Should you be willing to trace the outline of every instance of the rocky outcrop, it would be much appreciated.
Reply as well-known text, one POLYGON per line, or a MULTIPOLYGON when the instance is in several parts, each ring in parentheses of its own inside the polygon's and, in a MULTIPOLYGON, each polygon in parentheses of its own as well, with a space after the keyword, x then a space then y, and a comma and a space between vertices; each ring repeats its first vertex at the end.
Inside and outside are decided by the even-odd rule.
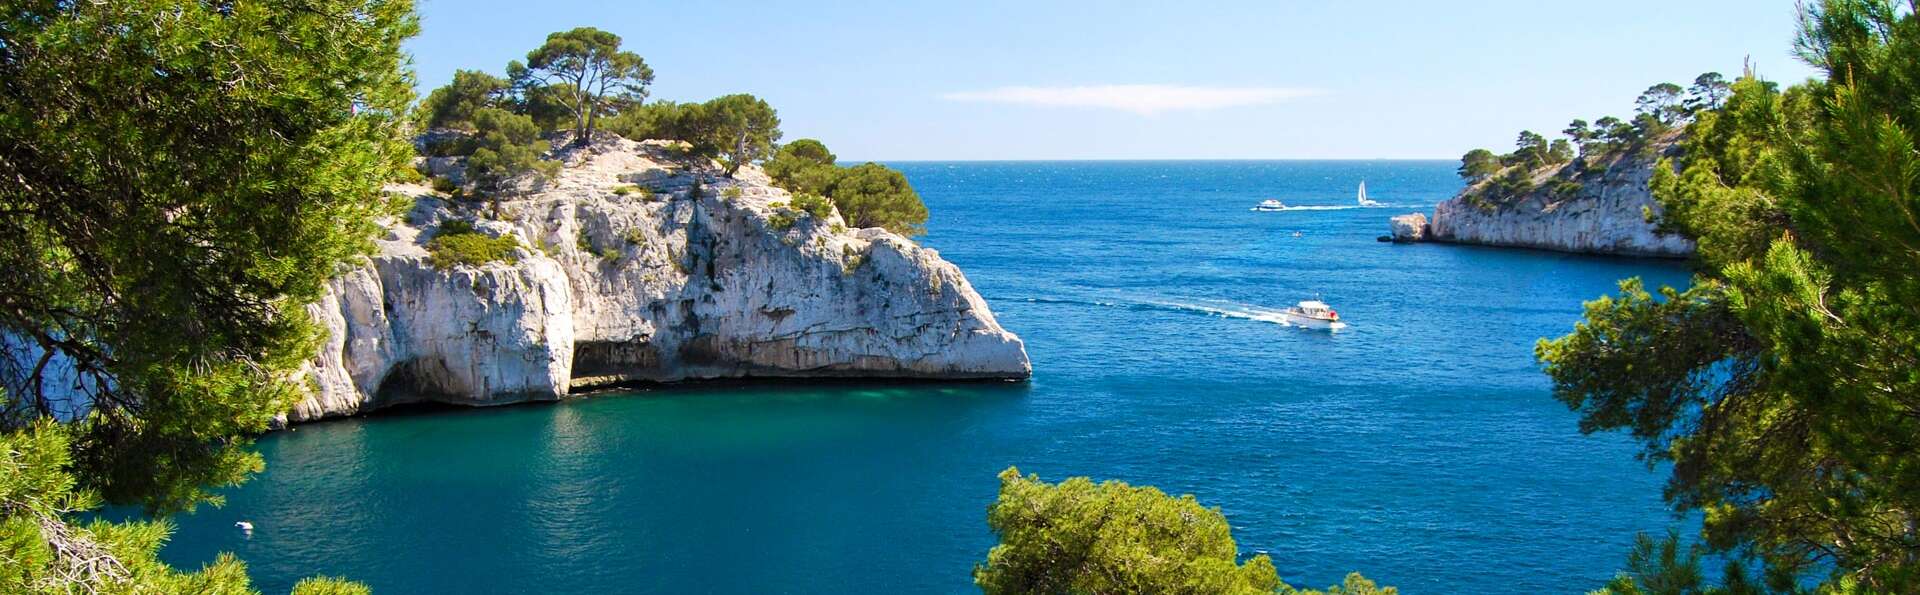
POLYGON ((1655 223, 1663 210, 1647 187, 1660 157, 1675 155, 1678 133, 1635 150, 1621 151, 1588 163, 1583 159, 1564 166, 1535 172, 1531 190, 1512 197, 1496 198, 1490 196, 1491 180, 1469 187, 1458 196, 1437 205, 1429 227, 1428 241, 1540 249, 1579 253, 1655 257, 1686 257, 1692 255, 1695 245, 1683 236, 1660 233, 1655 223))
POLYGON ((1410 243, 1424 241, 1427 237, 1429 226, 1428 218, 1423 214, 1417 213, 1395 216, 1390 219, 1390 240, 1397 243, 1410 243))
POLYGON ((881 229, 849 229, 837 213, 817 217, 786 206, 790 197, 752 166, 728 177, 704 160, 682 158, 670 144, 612 139, 564 152, 565 168, 553 181, 500 204, 497 218, 489 204, 445 198, 419 186, 402 189, 418 198, 405 221, 392 221, 375 257, 332 280, 328 296, 308 310, 331 334, 309 369, 318 389, 287 416, 294 423, 414 401, 484 404, 556 399, 580 390, 620 383, 739 377, 871 377, 1005 379, 1028 377, 1031 369, 1020 339, 1003 329, 960 271, 932 250, 881 229), (438 269, 429 262, 428 241, 442 222, 469 219, 482 234, 519 238, 517 261, 438 269))

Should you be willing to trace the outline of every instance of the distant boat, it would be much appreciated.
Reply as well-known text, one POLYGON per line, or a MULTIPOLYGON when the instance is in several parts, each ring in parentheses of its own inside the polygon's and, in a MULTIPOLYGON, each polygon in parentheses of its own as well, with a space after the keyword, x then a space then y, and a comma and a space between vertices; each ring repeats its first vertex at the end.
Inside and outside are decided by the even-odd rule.
POLYGON ((1366 185, 1363 180, 1359 186, 1357 196, 1358 205, 1362 207, 1377 207, 1384 206, 1382 203, 1369 199, 1367 193, 1366 185))
POLYGON ((1263 201, 1251 209, 1254 211, 1281 211, 1287 208, 1284 203, 1276 199, 1268 199, 1263 201))
POLYGON ((1298 302, 1296 306, 1287 308, 1283 313, 1288 322, 1298 326, 1315 329, 1336 330, 1345 328, 1346 324, 1340 321, 1339 314, 1326 303, 1316 300, 1298 302))

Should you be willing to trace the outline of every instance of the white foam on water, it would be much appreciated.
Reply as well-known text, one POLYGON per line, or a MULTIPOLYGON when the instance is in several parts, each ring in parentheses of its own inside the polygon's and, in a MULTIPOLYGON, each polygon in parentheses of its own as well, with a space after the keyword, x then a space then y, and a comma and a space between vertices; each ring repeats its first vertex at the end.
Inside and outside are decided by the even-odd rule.
POLYGON ((1195 313, 1227 318, 1257 321, 1289 326, 1288 322, 1283 310, 1245 304, 1229 303, 1198 303, 1158 300, 1147 300, 1141 304, 1169 310, 1195 313))
MULTIPOLYGON (((1022 300, 1027 302, 1141 310, 1177 312, 1221 318, 1253 321, 1312 330, 1312 327, 1299 326, 1289 322, 1284 309, 1222 301, 1178 301, 1154 298, 1140 299, 1116 298, 1112 301, 1045 297, 1029 297, 1022 300)), ((1347 323, 1340 330, 1352 327, 1347 323)))

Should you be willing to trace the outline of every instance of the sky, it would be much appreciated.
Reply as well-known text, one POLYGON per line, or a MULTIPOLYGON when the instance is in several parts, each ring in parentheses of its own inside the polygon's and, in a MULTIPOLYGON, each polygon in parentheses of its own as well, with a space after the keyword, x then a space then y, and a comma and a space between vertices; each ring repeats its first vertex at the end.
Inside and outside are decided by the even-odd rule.
POLYGON ((1628 114, 1638 93, 1656 82, 1687 84, 1704 71, 1737 75, 1748 56, 1764 78, 1790 83, 1814 75, 1790 53, 1796 20, 1793 0, 1620 0, 1604 3, 1553 0, 1373 1, 1279 0, 1108 2, 1022 1, 730 1, 419 0, 423 32, 408 43, 423 92, 448 82, 456 68, 500 73, 555 31, 590 25, 616 33, 656 71, 651 97, 692 102, 741 91, 766 99, 779 111, 786 140, 817 137, 845 160, 1207 159, 1455 159, 1472 148, 1506 149, 1523 128, 1551 135, 1574 119, 1628 114))

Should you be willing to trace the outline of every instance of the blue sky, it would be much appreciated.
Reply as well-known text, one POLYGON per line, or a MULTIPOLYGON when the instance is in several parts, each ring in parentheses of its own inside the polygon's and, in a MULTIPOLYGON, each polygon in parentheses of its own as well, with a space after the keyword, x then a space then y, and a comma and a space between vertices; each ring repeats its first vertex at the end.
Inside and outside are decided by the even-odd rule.
POLYGON ((1557 132, 1571 119, 1627 114, 1639 92, 1656 81, 1687 83, 1704 70, 1736 74, 1749 54, 1766 78, 1793 83, 1813 73, 1790 56, 1795 14, 1792 0, 1620 0, 1604 3, 1549 0, 1066 2, 1029 1, 593 2, 565 0, 420 0, 423 32, 409 43, 423 90, 445 83, 457 67, 498 73, 556 30, 591 25, 617 33, 657 71, 652 97, 686 101, 745 91, 765 98, 779 110, 787 139, 818 137, 845 159, 1455 158, 1474 147, 1506 148, 1520 129, 1557 132))

